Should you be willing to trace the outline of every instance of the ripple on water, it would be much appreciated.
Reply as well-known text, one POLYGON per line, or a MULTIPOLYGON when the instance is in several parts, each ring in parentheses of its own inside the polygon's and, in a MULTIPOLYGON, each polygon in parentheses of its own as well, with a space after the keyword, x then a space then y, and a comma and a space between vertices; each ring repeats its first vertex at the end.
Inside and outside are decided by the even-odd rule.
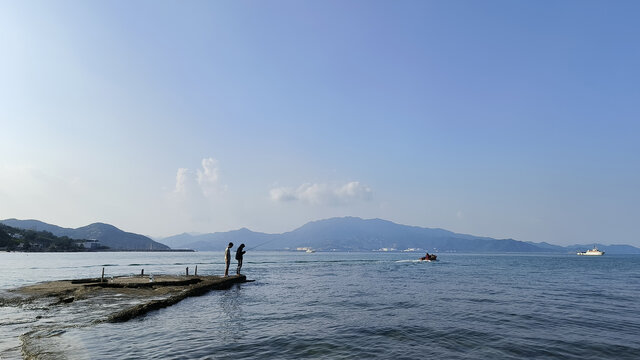
MULTIPOLYGON (((317 254, 304 260, 301 255, 281 254, 267 255, 247 265, 248 276, 259 281, 191 299, 124 324, 105 324, 76 328, 65 328, 66 332, 43 338, 42 344, 50 344, 57 339, 65 341, 64 349, 79 348, 77 354, 88 353, 93 358, 137 359, 142 358, 204 359, 215 358, 260 359, 266 358, 289 359, 349 359, 358 358, 377 359, 426 357, 449 359, 512 359, 535 358, 592 359, 640 359, 640 319, 632 315, 640 312, 640 305, 634 300, 640 292, 640 287, 627 281, 640 273, 640 263, 633 258, 608 260, 588 263, 568 257, 526 256, 442 256, 443 261, 426 266, 408 261, 413 254, 317 254), (623 265, 608 267, 607 262, 628 261, 623 265), (593 281, 600 285, 600 289, 584 289, 593 281)), ((129 259, 105 259, 101 262, 129 264, 141 264, 154 261, 129 259)), ((169 270, 177 263, 190 263, 182 258, 164 260, 169 270)), ((74 313, 72 305, 59 315, 69 317, 74 313)), ((50 317, 36 323, 54 324, 55 319, 50 317)))

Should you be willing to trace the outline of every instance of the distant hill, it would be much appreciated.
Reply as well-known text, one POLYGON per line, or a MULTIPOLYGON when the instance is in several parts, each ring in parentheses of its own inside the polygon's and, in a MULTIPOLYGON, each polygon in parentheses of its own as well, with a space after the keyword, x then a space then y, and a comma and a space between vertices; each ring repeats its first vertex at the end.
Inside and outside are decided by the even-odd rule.
POLYGON ((65 252, 88 251, 89 248, 84 245, 85 240, 72 239, 66 236, 60 237, 54 235, 48 231, 38 231, 16 228, 0 223, 0 251, 44 252, 65 252))
POLYGON ((146 251, 161 250, 169 250, 170 248, 145 236, 133 233, 123 231, 112 225, 101 223, 95 223, 75 229, 69 228, 65 228, 35 220, 27 220, 7 219, 0 221, 0 223, 16 228, 39 231, 47 231, 59 237, 68 237, 72 239, 93 239, 98 240, 100 244, 108 247, 114 250, 142 250, 146 251))
MULTIPOLYGON (((123 231, 110 224, 95 223, 77 229, 65 228, 35 220, 23 220, 9 219, 0 221, 5 225, 23 229, 49 232, 56 236, 74 239, 94 239, 114 250, 136 250, 141 251, 179 249, 192 249, 200 251, 222 251, 230 241, 236 244, 245 243, 248 249, 269 250, 282 250, 306 247, 319 251, 352 251, 399 250, 414 249, 418 251, 476 253, 519 253, 536 252, 559 253, 574 253, 592 248, 594 244, 575 245, 564 247, 546 243, 523 242, 512 239, 497 239, 457 233, 442 229, 402 225, 382 219, 363 219, 355 217, 344 217, 312 221, 292 231, 279 234, 271 234, 254 232, 246 228, 231 231, 197 235, 184 233, 155 241, 145 236, 123 231)), ((609 254, 640 254, 640 249, 629 245, 613 245, 595 244, 601 250, 609 254)))
MULTIPOLYGON (((393 249, 402 250, 414 248, 427 251, 481 253, 529 252, 568 253, 577 251, 576 249, 586 250, 592 246, 577 245, 572 247, 565 247, 544 243, 523 242, 512 239, 496 239, 456 233, 447 230, 403 225, 380 219, 363 219, 355 217, 343 217, 310 222, 295 230, 280 234, 269 234, 253 232, 245 228, 233 231, 198 235, 182 234, 158 240, 175 248, 189 248, 201 251, 223 250, 228 242, 245 243, 248 249, 255 247, 261 250, 295 249, 299 247, 307 247, 320 251, 367 251, 383 249, 393 249)), ((640 253, 640 249, 626 245, 597 246, 610 254, 623 253, 640 253)))
MULTIPOLYGON (((193 235, 185 233, 161 239, 159 241, 175 249, 192 249, 200 251, 211 251, 224 250, 229 242, 234 242, 236 246, 242 243, 247 244, 247 249, 262 244, 268 245, 268 244, 278 239, 280 235, 274 234, 269 234, 254 232, 243 227, 242 229, 225 232, 221 232, 197 235, 193 235)), ((270 247, 260 247, 260 249, 284 249, 284 247, 270 247)))
POLYGON ((355 217, 342 217, 311 222, 291 232, 283 234, 284 242, 280 244, 288 247, 299 246, 310 247, 323 250, 348 250, 352 251, 365 250, 392 249, 402 250, 414 248, 432 251, 467 252, 535 252, 546 251, 533 245, 511 239, 502 240, 457 233, 442 229, 402 225, 381 219, 363 219, 355 217))

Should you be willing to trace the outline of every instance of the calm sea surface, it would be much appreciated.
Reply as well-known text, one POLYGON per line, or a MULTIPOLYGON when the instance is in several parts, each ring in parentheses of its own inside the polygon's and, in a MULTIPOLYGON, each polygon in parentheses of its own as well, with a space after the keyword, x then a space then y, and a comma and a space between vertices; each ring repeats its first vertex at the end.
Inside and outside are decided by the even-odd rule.
POLYGON ((423 356, 446 359, 640 359, 640 256, 621 256, 583 257, 572 255, 483 255, 439 254, 439 262, 414 262, 422 253, 306 253, 249 251, 245 256, 244 274, 255 282, 236 285, 227 291, 214 291, 200 297, 189 298, 177 304, 125 323, 92 325, 90 321, 124 305, 115 300, 98 307, 82 308, 82 301, 53 307, 45 302, 17 305, 6 302, 13 296, 7 289, 49 280, 98 277, 104 266, 106 276, 146 273, 179 274, 198 265, 199 274, 222 274, 222 250, 218 253, 90 253, 48 254, 0 253, 0 297, 6 300, 0 308, 0 358, 5 359, 21 358, 22 347, 40 358, 97 359, 409 359, 423 356))

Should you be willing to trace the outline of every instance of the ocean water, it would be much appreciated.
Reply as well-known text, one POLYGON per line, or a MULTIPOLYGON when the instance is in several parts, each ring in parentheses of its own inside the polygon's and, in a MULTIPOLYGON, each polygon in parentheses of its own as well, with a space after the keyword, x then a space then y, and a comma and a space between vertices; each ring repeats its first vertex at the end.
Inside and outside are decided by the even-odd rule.
MULTIPOLYGON (((640 256, 621 256, 583 257, 572 255, 489 255, 439 254, 438 262, 416 262, 421 253, 308 253, 248 251, 242 272, 255 281, 192 298, 125 323, 92 325, 91 321, 114 309, 127 305, 114 301, 98 306, 85 306, 80 302, 53 307, 44 303, 13 305, 7 301, 0 309, 0 358, 5 359, 20 358, 23 347, 38 358, 49 359, 409 359, 420 357, 456 359, 640 359, 640 256)), ((0 298, 11 299, 10 288, 50 280, 100 276, 103 266, 107 276, 146 273, 179 274, 198 265, 199 274, 221 274, 223 252, 215 253, 138 253, 0 254, 0 298)))

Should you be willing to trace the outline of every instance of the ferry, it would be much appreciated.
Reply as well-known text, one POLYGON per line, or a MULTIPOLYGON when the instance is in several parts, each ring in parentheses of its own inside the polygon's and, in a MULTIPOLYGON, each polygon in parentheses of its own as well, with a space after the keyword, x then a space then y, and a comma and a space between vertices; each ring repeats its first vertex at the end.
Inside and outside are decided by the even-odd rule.
POLYGON ((598 250, 597 247, 594 246, 594 248, 585 252, 577 252, 577 255, 597 256, 605 255, 603 254, 606 252, 598 250))

